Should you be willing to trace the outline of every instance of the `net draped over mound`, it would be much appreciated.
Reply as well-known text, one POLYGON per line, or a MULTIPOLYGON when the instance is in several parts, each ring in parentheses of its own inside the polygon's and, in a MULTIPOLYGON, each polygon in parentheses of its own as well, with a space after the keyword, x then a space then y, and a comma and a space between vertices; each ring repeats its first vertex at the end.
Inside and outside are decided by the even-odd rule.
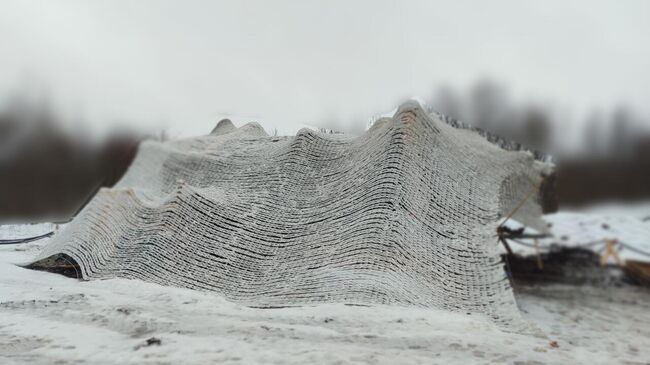
MULTIPOLYGON (((416 102, 402 105, 393 118, 383 118, 362 136, 326 135, 303 129, 294 137, 269 137, 257 123, 236 128, 228 121, 222 121, 209 136, 169 142, 144 142, 128 172, 114 188, 101 190, 81 212, 40 254, 39 260, 58 254, 67 254, 79 263, 84 278, 134 278, 167 285, 215 291, 234 301, 257 307, 299 305, 326 302, 411 305, 485 314, 502 323, 515 322, 519 312, 497 251, 496 226, 550 173, 550 166, 535 160, 530 153, 506 151, 490 143, 473 131, 456 129, 422 110, 416 102)), ((520 221, 539 226, 540 207, 533 196, 517 213, 520 221)))

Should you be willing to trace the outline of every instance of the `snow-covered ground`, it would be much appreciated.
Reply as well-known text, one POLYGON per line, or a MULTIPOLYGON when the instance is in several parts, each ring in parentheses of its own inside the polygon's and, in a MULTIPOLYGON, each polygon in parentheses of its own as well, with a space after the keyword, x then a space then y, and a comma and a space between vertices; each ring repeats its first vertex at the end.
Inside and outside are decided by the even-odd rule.
MULTIPOLYGON (((487 363, 508 364, 649 364, 650 358, 650 293, 637 287, 605 288, 555 286, 518 289, 517 296, 523 315, 546 335, 534 336, 504 332, 484 318, 433 310, 380 306, 364 307, 335 304, 283 309, 252 309, 228 302, 216 294, 162 286, 133 280, 118 279, 84 282, 54 274, 23 269, 14 264, 28 262, 48 240, 28 244, 0 246, 0 364, 129 364, 286 363, 309 364, 313 363, 458 364, 487 363)), ((46 233, 54 226, 0 227, 0 239, 24 237, 46 233)))
MULTIPOLYGON (((602 251, 605 239, 616 239, 621 243, 617 248, 618 255, 624 260, 633 260, 650 262, 650 201, 631 205, 613 204, 606 204, 589 207, 579 211, 563 211, 543 217, 549 224, 553 236, 539 241, 542 251, 548 250, 553 245, 558 245, 574 247, 581 246, 588 248, 597 252, 602 251)), ((526 255, 535 253, 534 249, 512 242, 511 247, 515 253, 526 255)), ((511 228, 520 228, 519 224, 511 220, 508 224, 511 228)), ((533 240, 525 240, 528 244, 532 244, 533 240)))

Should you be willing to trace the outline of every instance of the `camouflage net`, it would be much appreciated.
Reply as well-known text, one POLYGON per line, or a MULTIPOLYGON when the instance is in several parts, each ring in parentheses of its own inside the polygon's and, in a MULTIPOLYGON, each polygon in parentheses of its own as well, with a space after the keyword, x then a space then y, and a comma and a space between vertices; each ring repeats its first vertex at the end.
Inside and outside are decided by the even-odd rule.
POLYGON ((497 249, 496 227, 527 195, 532 195, 516 213, 516 220, 543 230, 538 189, 553 167, 535 159, 531 153, 507 151, 487 141, 474 131, 454 128, 434 114, 428 114, 415 102, 403 104, 392 118, 381 119, 362 136, 326 135, 303 129, 293 137, 269 137, 259 125, 252 123, 237 129, 226 119, 208 136, 168 142, 144 142, 128 172, 114 188, 102 190, 42 252, 39 260, 62 253, 76 260, 85 279, 123 277, 187 288, 215 291, 236 302, 257 307, 291 306, 327 302, 408 305, 484 314, 509 328, 520 322, 519 313, 497 249))

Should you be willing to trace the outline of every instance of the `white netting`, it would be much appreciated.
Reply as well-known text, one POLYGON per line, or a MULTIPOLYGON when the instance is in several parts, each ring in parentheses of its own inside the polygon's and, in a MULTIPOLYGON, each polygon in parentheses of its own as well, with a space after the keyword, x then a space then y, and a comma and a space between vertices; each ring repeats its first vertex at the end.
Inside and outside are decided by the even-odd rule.
MULTIPOLYGON (((225 120, 208 136, 164 143, 144 142, 126 176, 113 189, 103 189, 42 253, 40 259, 64 252, 80 264, 84 278, 135 278, 167 285, 216 291, 230 299, 250 306, 282 306, 326 302, 412 305, 486 314, 505 324, 517 322, 519 314, 497 250, 496 226, 549 171, 549 166, 534 160, 530 153, 506 151, 490 143, 473 131, 456 129, 422 110, 415 102, 402 105, 393 118, 382 119, 360 137, 321 134, 303 129, 294 137, 269 137, 256 123, 237 128, 225 120)), ((535 226, 541 213, 534 196, 518 212, 518 220, 535 226)))

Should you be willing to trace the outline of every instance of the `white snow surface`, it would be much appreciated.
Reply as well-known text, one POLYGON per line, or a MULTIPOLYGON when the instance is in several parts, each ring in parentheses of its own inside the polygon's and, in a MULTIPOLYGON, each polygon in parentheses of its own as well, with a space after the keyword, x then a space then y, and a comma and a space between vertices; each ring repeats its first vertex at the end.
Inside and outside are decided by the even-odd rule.
MULTIPOLYGON (((539 328, 544 335, 535 336, 504 332, 486 318, 436 310, 382 306, 361 307, 335 304, 277 309, 254 309, 228 302, 217 294, 163 286, 134 280, 119 279, 80 281, 55 274, 24 269, 15 264, 29 262, 48 241, 42 241, 18 245, 0 245, 0 364, 202 364, 215 363, 238 364, 349 364, 474 364, 574 364, 647 364, 650 359, 650 293, 639 288, 606 288, 555 286, 532 288, 516 288, 518 303, 525 317, 539 328), (160 345, 144 346, 152 336, 161 340, 160 345), (551 346, 553 340, 559 347, 551 346)), ((0 240, 46 233, 53 226, 0 227, 0 240)))
MULTIPOLYGON (((650 255, 650 201, 633 204, 603 204, 572 211, 562 211, 544 216, 544 220, 550 224, 550 231, 552 237, 539 240, 541 252, 547 251, 553 245, 559 245, 569 247, 578 247, 590 243, 594 243, 586 248, 598 252, 602 251, 605 239, 615 239, 627 246, 631 246, 634 250, 618 245, 618 255, 624 260, 630 260, 650 262, 650 255)), ((514 252, 523 255, 534 254, 536 250, 511 241, 511 246, 514 252)), ((511 219, 507 224, 510 228, 518 228, 522 225, 511 219)), ((524 241, 532 245, 532 240, 528 239, 524 241)), ((506 252, 501 246, 500 252, 506 252)))
POLYGON ((43 223, 41 224, 27 224, 5 225, 0 225, 0 239, 20 239, 33 237, 42 235, 53 231, 58 230, 58 226, 54 224, 48 223, 43 223))

